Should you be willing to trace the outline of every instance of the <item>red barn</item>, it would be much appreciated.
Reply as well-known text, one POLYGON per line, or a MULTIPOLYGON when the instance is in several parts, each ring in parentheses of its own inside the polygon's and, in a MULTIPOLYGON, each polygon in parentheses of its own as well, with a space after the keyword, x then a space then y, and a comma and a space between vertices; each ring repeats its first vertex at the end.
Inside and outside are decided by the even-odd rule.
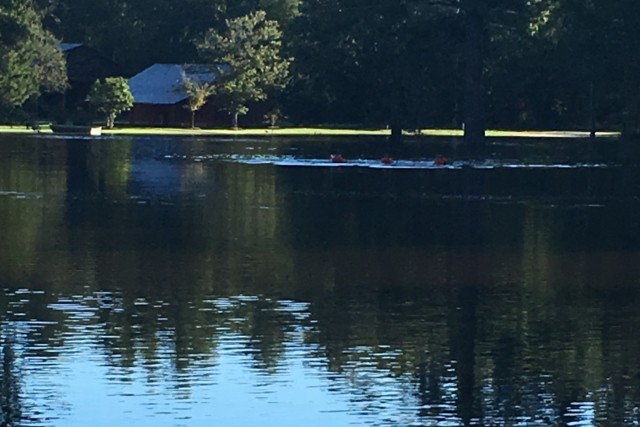
MULTIPOLYGON (((134 98, 134 105, 129 114, 129 120, 132 125, 157 126, 191 126, 191 112, 189 108, 187 93, 184 86, 186 79, 196 82, 214 82, 218 74, 214 67, 206 65, 194 64, 181 65, 177 64, 155 64, 129 79, 130 88, 134 98)), ((220 112, 212 102, 209 102, 196 112, 196 126, 209 126, 228 122, 228 114, 220 112)))

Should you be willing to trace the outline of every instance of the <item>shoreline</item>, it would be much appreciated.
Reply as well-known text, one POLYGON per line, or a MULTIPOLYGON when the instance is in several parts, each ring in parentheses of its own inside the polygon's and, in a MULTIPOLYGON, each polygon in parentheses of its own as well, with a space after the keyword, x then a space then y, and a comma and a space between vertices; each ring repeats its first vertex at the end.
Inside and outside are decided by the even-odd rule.
MULTIPOLYGON (((312 137, 325 136, 329 137, 390 136, 392 132, 388 129, 354 129, 299 127, 268 129, 264 128, 230 129, 199 129, 177 128, 127 127, 110 129, 102 128, 102 135, 143 136, 218 136, 231 137, 235 136, 264 137, 280 136, 285 137, 312 137)), ((485 136, 492 138, 532 138, 585 139, 590 137, 589 131, 545 130, 487 130, 485 136)), ((432 137, 463 137, 463 131, 459 129, 422 129, 420 133, 410 132, 405 132, 405 136, 409 138, 432 137)), ((23 125, 12 126, 0 126, 0 134, 50 134, 54 134, 48 126, 38 131, 34 130, 23 125)), ((596 133, 596 138, 601 139, 619 138, 622 133, 613 131, 602 131, 596 133)))

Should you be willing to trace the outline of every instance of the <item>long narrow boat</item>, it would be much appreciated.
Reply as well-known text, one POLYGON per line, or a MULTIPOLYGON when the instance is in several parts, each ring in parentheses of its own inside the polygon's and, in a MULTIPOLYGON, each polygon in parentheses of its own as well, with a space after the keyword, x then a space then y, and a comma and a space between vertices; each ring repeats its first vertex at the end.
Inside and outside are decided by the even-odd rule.
POLYGON ((53 132, 59 134, 72 134, 77 135, 100 136, 102 133, 102 126, 96 126, 70 125, 66 125, 52 124, 50 126, 53 132))

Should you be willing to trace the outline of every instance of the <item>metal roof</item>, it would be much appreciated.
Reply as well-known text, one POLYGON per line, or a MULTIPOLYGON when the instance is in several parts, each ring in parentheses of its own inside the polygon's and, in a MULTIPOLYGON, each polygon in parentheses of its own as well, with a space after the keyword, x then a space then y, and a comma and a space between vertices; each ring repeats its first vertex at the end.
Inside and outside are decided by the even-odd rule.
POLYGON ((59 47, 62 52, 66 52, 70 50, 72 50, 81 46, 82 46, 82 43, 60 43, 59 47))
POLYGON ((185 77, 196 82, 213 82, 218 74, 214 66, 201 64, 188 64, 184 65, 176 64, 155 64, 129 79, 129 83, 130 89, 134 97, 134 102, 140 104, 159 104, 170 105, 178 103, 187 98, 187 94, 184 88, 185 77))

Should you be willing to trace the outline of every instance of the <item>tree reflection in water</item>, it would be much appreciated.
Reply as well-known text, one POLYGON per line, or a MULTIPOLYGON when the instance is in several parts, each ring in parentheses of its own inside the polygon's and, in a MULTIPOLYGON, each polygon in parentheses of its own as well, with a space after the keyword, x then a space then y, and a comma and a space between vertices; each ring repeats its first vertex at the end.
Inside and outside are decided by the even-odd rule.
POLYGON ((0 426, 15 426, 20 425, 22 418, 22 403, 20 385, 18 380, 19 376, 16 371, 16 358, 14 350, 14 344, 11 337, 6 334, 0 324, 0 343, 2 346, 0 353, 2 360, 0 376, 0 426))
MULTIPOLYGON (((124 401, 145 401, 138 411, 156 406, 179 413, 177 400, 192 411, 215 406, 208 400, 223 395, 221 366, 238 369, 256 392, 301 387, 300 397, 321 389, 323 398, 312 402, 328 413, 347 395, 347 413, 364 423, 382 425, 561 425, 576 422, 613 426, 640 423, 640 351, 637 277, 640 273, 639 206, 635 200, 609 201, 619 179, 616 170, 597 170, 591 187, 583 192, 584 171, 463 170, 415 172, 288 168, 220 162, 167 162, 162 155, 220 149, 203 141, 106 141, 89 146, 23 143, 18 150, 0 146, 0 213, 3 235, 0 245, 1 304, 5 331, 21 328, 20 343, 3 331, 1 400, 4 425, 17 424, 39 412, 34 408, 62 388, 41 378, 50 365, 69 375, 86 369, 97 387, 104 387, 124 401), (311 378, 317 379, 313 389, 301 386, 311 378)), ((295 411, 271 395, 272 409, 295 411)), ((62 420, 68 413, 51 403, 45 406, 62 420)), ((83 402, 71 385, 69 401, 83 402)), ((98 406, 110 400, 107 394, 95 397, 98 406)))

